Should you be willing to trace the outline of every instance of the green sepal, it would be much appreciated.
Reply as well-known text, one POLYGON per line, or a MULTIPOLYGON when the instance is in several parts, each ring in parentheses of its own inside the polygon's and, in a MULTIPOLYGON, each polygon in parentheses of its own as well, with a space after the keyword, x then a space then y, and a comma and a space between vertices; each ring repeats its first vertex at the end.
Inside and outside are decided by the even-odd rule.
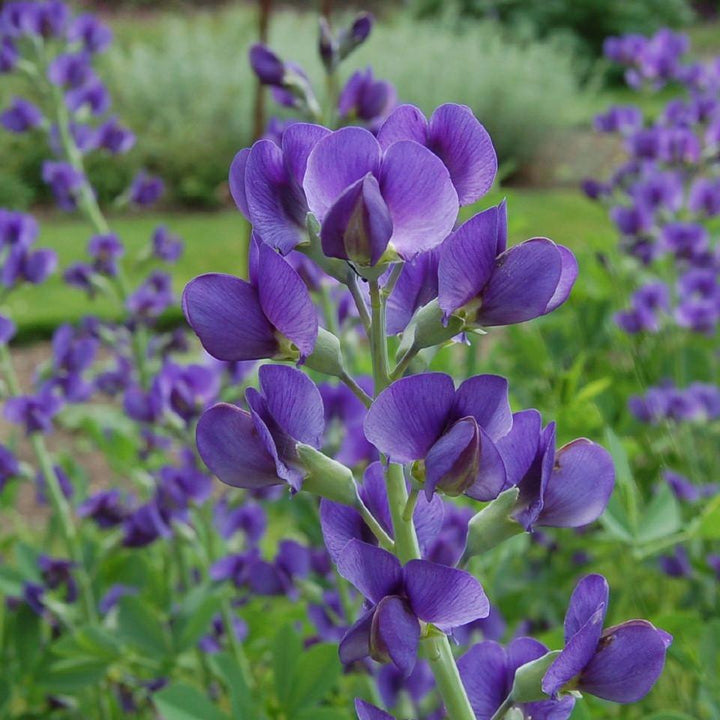
POLYGON ((467 541, 464 556, 466 560, 470 557, 484 553, 506 540, 525 531, 521 524, 512 518, 510 514, 515 507, 519 494, 519 489, 515 486, 501 493, 501 494, 473 517, 469 523, 467 541))
POLYGON ((542 691, 542 680, 549 667, 559 655, 561 651, 557 650, 547 653, 543 656, 521 666, 516 671, 510 696, 516 703, 534 702, 548 699, 548 695, 542 691))
POLYGON ((310 369, 335 377, 342 377, 345 373, 341 344, 339 340, 335 335, 320 326, 313 352, 305 359, 305 366, 310 369))
POLYGON ((354 507, 358 506, 357 486, 352 471, 347 467, 309 445, 298 443, 296 448, 300 462, 307 473, 303 481, 303 490, 335 502, 354 507))

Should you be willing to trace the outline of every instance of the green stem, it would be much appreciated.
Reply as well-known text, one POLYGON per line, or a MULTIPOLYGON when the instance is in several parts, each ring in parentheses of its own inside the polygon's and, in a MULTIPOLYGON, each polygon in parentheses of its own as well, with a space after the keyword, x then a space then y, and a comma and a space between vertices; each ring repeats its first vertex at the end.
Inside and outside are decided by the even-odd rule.
POLYGON ((385 304, 381 295, 378 280, 370 281, 371 317, 371 330, 370 334, 374 383, 376 397, 389 383, 387 340, 385 330, 385 304))
POLYGON ((338 377, 358 398, 368 409, 372 403, 372 399, 357 383, 348 373, 344 373, 338 377))
POLYGON ((402 357, 390 375, 390 380, 393 381, 401 377, 409 366, 413 359, 417 356, 418 350, 411 346, 402 357))
POLYGON ((358 511, 383 548, 391 552, 394 550, 395 545, 392 539, 385 531, 374 516, 360 498, 358 511))
POLYGON ((360 290, 358 283, 357 275, 350 269, 347 277, 346 284, 354 301, 367 336, 370 337, 371 319, 365 300, 360 290))
POLYGON ((507 712, 511 709, 513 704, 512 700, 509 695, 498 708, 492 716, 491 720, 502 720, 507 712))
POLYGON ((412 518, 405 519, 404 512, 408 502, 408 495, 402 466, 392 462, 388 467, 386 475, 387 489, 395 540, 396 554, 403 564, 420 557, 420 550, 412 518))

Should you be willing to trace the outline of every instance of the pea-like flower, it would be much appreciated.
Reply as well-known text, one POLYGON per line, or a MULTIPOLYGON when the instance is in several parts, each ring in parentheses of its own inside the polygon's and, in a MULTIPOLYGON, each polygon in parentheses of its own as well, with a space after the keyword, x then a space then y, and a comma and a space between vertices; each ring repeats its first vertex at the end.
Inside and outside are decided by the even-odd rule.
POLYGON ((453 314, 460 314, 469 325, 492 326, 520 323, 547 314, 566 301, 577 276, 578 267, 572 252, 546 238, 534 238, 507 249, 507 217, 504 203, 476 215, 462 225, 443 243, 438 270, 438 301, 446 319, 453 314))
POLYGON ((576 689, 617 703, 632 703, 642 699, 651 689, 663 670, 667 649, 672 641, 672 636, 645 620, 630 620, 603 630, 610 591, 606 580, 602 575, 593 574, 583 578, 573 591, 565 618, 565 648, 549 667, 543 678, 542 688, 547 694, 555 696, 562 691, 576 689))
POLYGON ((431 624, 445 631, 488 615, 489 603, 479 582, 470 573, 423 560, 411 560, 403 567, 395 556, 381 548, 353 539, 344 548, 337 561, 338 572, 358 589, 367 600, 367 610, 348 631, 340 643, 340 658, 345 665, 368 656, 382 662, 393 662, 405 676, 410 674, 415 666, 422 629, 421 623, 431 624))
POLYGON ((183 306, 187 320, 208 352, 217 359, 231 361, 277 358, 303 360, 313 351, 318 331, 317 313, 305 284, 290 264, 265 243, 256 243, 257 261, 251 263, 250 282, 231 275, 216 273, 205 274, 195 278, 186 286, 183 296, 183 306))
POLYGON ((232 486, 253 489, 286 483, 295 490, 300 490, 305 472, 301 468, 296 448, 298 441, 318 449, 324 429, 324 410, 321 396, 316 386, 305 374, 291 367, 276 365, 263 365, 259 371, 260 391, 250 387, 246 391, 246 400, 250 411, 225 403, 216 404, 202 415, 197 425, 197 444, 199 453, 206 464, 219 479, 232 486))
POLYGON ((423 482, 428 499, 438 489, 449 495, 465 494, 479 500, 491 500, 499 494, 506 482, 505 467, 496 443, 512 427, 512 417, 508 401, 506 379, 493 375, 480 375, 468 379, 456 390, 451 376, 440 373, 426 373, 397 380, 376 398, 367 415, 364 425, 366 437, 393 462, 415 462, 412 473, 423 482))

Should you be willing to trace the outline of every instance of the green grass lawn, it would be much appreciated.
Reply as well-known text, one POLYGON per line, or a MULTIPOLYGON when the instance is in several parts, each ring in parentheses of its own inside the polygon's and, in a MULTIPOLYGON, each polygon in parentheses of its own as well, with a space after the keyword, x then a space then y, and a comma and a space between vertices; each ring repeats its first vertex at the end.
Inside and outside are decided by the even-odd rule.
MULTIPOLYGON (((151 213, 111 218, 111 224, 128 248, 125 264, 132 287, 137 286, 149 268, 136 265, 134 260, 146 246, 155 227, 162 223, 185 239, 185 253, 172 272, 178 297, 186 281, 203 272, 219 271, 245 275, 245 251, 248 227, 240 212, 229 210, 213 213, 151 213)), ((522 189, 503 189, 494 191, 474 208, 464 210, 464 216, 498 201, 504 196, 508 197, 511 242, 518 242, 533 236, 546 236, 570 247, 581 257, 614 242, 605 213, 573 189, 534 190, 522 189)), ((113 298, 98 298, 90 303, 82 292, 65 286, 59 271, 51 280, 39 288, 28 286, 11 296, 8 309, 19 325, 21 340, 46 335, 61 322, 73 322, 90 313, 108 319, 118 314, 113 298)), ((48 214, 40 218, 41 230, 39 245, 50 247, 58 252, 61 270, 74 261, 86 259, 86 248, 91 232, 83 220, 58 214, 48 214)))

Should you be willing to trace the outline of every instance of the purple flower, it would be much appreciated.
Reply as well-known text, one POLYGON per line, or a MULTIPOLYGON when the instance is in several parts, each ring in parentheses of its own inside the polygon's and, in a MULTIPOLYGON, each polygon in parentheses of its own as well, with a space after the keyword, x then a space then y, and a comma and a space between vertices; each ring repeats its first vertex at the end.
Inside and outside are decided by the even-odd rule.
POLYGON ((152 250, 155 257, 165 262, 172 263, 177 261, 181 256, 183 252, 183 242, 178 236, 171 234, 169 230, 164 226, 159 226, 154 231, 152 237, 152 250))
POLYGON ((665 575, 675 578, 688 578, 692 576, 692 566, 686 549, 681 546, 677 546, 672 555, 662 555, 657 559, 661 570, 665 575))
POLYGON ((512 430, 496 442, 508 473, 506 487, 518 486, 519 496, 511 516, 529 532, 534 526, 567 527, 580 527, 596 520, 604 511, 614 487, 615 472, 612 459, 607 450, 585 438, 578 438, 555 451, 555 427, 553 422, 542 430, 542 420, 538 411, 530 409, 513 414, 512 430))
POLYGON ((476 215, 462 225, 447 238, 442 247, 438 269, 438 302, 446 320, 455 313, 464 318, 467 325, 492 326, 520 323, 548 313, 560 306, 568 297, 577 276, 577 263, 572 252, 546 238, 534 238, 506 250, 507 234, 506 210, 504 203, 476 215))
POLYGON ((243 149, 235 157, 230 167, 229 182, 230 190, 237 206, 252 225, 255 233, 265 242, 285 255, 299 243, 305 241, 306 216, 308 211, 308 205, 302 185, 310 152, 319 140, 331 132, 322 126, 300 123, 295 123, 285 129, 279 146, 270 140, 260 140, 250 148, 243 149))
MULTIPOLYGON (((200 650, 206 653, 216 653, 222 650, 221 642, 226 633, 226 628, 225 623, 221 615, 217 615, 212 619, 211 632, 204 636, 198 641, 198 646, 200 650)), ((244 641, 248 634, 248 627, 246 622, 234 614, 231 620, 234 635, 240 642, 244 641)))
POLYGON ((32 215, 7 210, 0 208, 0 249, 5 246, 19 246, 27 248, 33 243, 37 236, 38 232, 38 223, 32 215))
POLYGON ((90 53, 99 53, 104 51, 111 44, 113 37, 112 30, 102 23, 93 14, 83 14, 76 17, 68 29, 67 37, 70 42, 78 42, 82 43, 84 50, 90 53))
MULTIPOLYGON (((53 469, 56 480, 60 490, 63 496, 68 499, 72 499, 75 493, 75 488, 70 478, 63 468, 59 465, 54 465, 53 469)), ((48 491, 46 478, 43 472, 38 472, 35 479, 36 485, 36 495, 38 503, 43 504, 49 504, 48 491)))
POLYGON ((286 73, 285 65, 275 53, 266 46, 261 44, 254 44, 249 51, 249 58, 251 67, 262 84, 274 86, 282 86, 286 73))
POLYGON ((51 249, 40 249, 32 252, 19 244, 11 247, 4 259, 4 263, 0 271, 0 283, 6 287, 13 287, 16 283, 24 281, 37 285, 43 283, 54 270, 57 264, 57 254, 51 249))
MULTIPOLYGON (((490 720, 511 692, 516 672, 522 666, 547 654, 548 650, 543 644, 529 637, 520 637, 515 639, 505 648, 493 641, 486 641, 475 645, 457 661, 458 669, 474 713, 477 720, 490 720)), ((571 697, 565 697, 559 700, 547 700, 529 703, 517 703, 516 707, 521 711, 521 716, 538 720, 566 720, 570 717, 576 700, 571 697)))
POLYGON ((609 596, 608 583, 602 575, 588 575, 579 582, 573 591, 565 618, 565 648, 549 667, 543 679, 542 687, 544 692, 555 697, 566 688, 579 690, 617 703, 630 703, 638 701, 648 693, 663 670, 667 648, 672 643, 672 636, 644 620, 631 620, 603 630, 609 596))
POLYGON ((122 597, 139 595, 139 591, 138 587, 118 583, 112 585, 99 601, 98 606, 99 612, 104 615, 114 608, 122 597))
POLYGON ((110 108, 111 100, 108 90, 97 76, 91 76, 88 80, 81 85, 73 88, 68 91, 65 96, 65 101, 68 108, 71 112, 77 112, 84 107, 87 107, 93 115, 98 116, 103 114, 110 108))
POLYGON ((226 539, 231 538, 236 532, 241 531, 250 545, 256 545, 264 535, 267 528, 267 515, 262 505, 247 501, 237 507, 231 507, 226 497, 222 497, 216 504, 213 511, 214 524, 221 536, 226 539))
POLYGON ((174 301, 172 290, 172 278, 165 272, 154 272, 127 298, 126 307, 132 313, 140 317, 156 317, 166 310, 174 301))
POLYGON ((445 104, 438 107, 428 121, 419 109, 411 105, 401 105, 390 115, 378 133, 378 140, 382 148, 387 151, 394 143, 404 140, 413 140, 428 148, 444 162, 457 193, 460 205, 471 205, 490 190, 497 171, 497 158, 489 135, 467 106, 452 104, 445 104))
POLYGON ((216 399, 219 391, 220 379, 217 373, 212 368, 197 364, 193 364, 186 366, 180 366, 166 361, 157 377, 159 383, 163 385, 169 408, 187 422, 199 415, 208 405, 216 399))
POLYGON ((15 43, 8 37, 2 37, 0 40, 0 74, 5 74, 13 71, 19 58, 19 55, 15 43))
POLYGON ((8 447, 0 443, 0 491, 4 488, 8 480, 18 475, 20 471, 20 467, 16 457, 10 450, 8 447))
POLYGON ((164 182, 158 177, 150 176, 146 172, 140 171, 133 180, 129 189, 129 198, 131 202, 141 206, 148 206, 153 204, 158 201, 164 191, 164 182))
POLYGON ((206 350, 216 359, 232 361, 272 358, 303 360, 313 351, 318 331, 317 313, 305 284, 289 264, 269 246, 263 243, 257 243, 257 263, 251 262, 250 282, 230 275, 213 273, 200 276, 188 283, 183 294, 183 308, 188 322, 199 337, 206 350))
POLYGON ((414 705, 418 705, 435 687, 434 677, 427 661, 419 660, 408 677, 403 677, 403 675, 394 664, 383 665, 377 675, 377 682, 378 690, 385 706, 394 707, 397 703, 402 693, 406 693, 414 705))
POLYGON ((339 652, 341 661, 347 665, 370 655, 379 662, 393 662, 404 675, 408 676, 415 666, 421 630, 420 622, 431 623, 444 632, 487 615, 489 610, 489 604, 480 583, 469 573, 423 560, 411 560, 403 567, 395 556, 380 548, 354 539, 343 548, 337 562, 338 572, 358 589, 366 599, 366 609, 362 616, 348 631, 340 643, 339 652))
POLYGON ((701 177, 694 181, 690 188, 688 200, 688 209, 695 213, 701 214, 707 217, 712 217, 720 214, 720 181, 716 178, 705 178, 701 177))
POLYGON ((393 716, 386 712, 360 699, 355 699, 355 708, 358 720, 396 720, 393 716))
POLYGON ((49 81, 57 86, 75 88, 81 86, 93 77, 90 56, 86 53, 81 52, 79 53, 67 53, 59 55, 50 63, 47 73, 49 81))
POLYGON ((683 476, 671 470, 664 470, 663 477, 677 499, 689 503, 695 503, 702 499, 712 498, 720 492, 720 483, 711 483, 700 485, 695 485, 683 476))
POLYGON ((341 92, 338 101, 338 112, 341 119, 356 124, 363 124, 373 131, 377 130, 395 107, 397 102, 397 94, 393 85, 389 81, 375 79, 371 67, 364 70, 357 70, 350 77, 341 92))
POLYGON ((641 109, 632 105, 625 106, 614 106, 608 109, 605 113, 597 115, 594 119, 594 127, 596 131, 610 133, 625 133, 636 130, 642 127, 643 123, 643 115, 641 109))
POLYGON ((59 411, 63 404, 60 398, 50 392, 42 391, 36 395, 26 395, 8 398, 5 403, 4 416, 10 422, 24 426, 26 434, 30 435, 37 432, 48 433, 52 431, 53 423, 53 418, 59 411))
POLYGON ((291 367, 275 365, 263 365, 259 371, 260 391, 248 387, 245 395, 250 412, 226 403, 218 404, 206 411, 199 420, 197 428, 197 444, 199 453, 209 469, 224 482, 233 486, 253 489, 287 483, 295 490, 300 490, 304 473, 300 466, 296 449, 298 441, 318 449, 324 428, 324 414, 321 396, 313 382, 301 372, 291 367))
POLYGON ((91 238, 88 245, 88 254, 94 259, 93 268, 96 272, 113 277, 117 274, 117 260, 124 255, 124 246, 116 234, 111 233, 100 235, 96 235, 91 238))
POLYGON ((63 280, 69 285, 78 288, 87 292, 90 297, 94 297, 96 290, 93 284, 93 278, 94 272, 92 268, 89 264, 80 262, 70 264, 63 273, 63 280))
POLYGON ((116 117, 111 117, 98 127, 96 137, 97 146, 103 148, 112 154, 123 154, 127 152, 134 146, 136 139, 134 134, 128 129, 120 125, 116 117))
POLYGON ((123 544, 126 547, 136 548, 145 547, 161 537, 169 537, 172 533, 168 518, 164 517, 155 501, 151 501, 139 507, 125 518, 123 524, 124 533, 123 544))
POLYGON ((89 497, 78 506, 77 511, 78 516, 82 518, 90 518, 102 529, 107 529, 121 524, 128 515, 128 511, 123 501, 123 495, 119 489, 100 491, 89 497))
POLYGON ((507 380, 496 375, 481 375, 465 380, 456 391, 451 376, 440 373, 426 373, 397 380, 376 398, 368 412, 364 425, 366 437, 392 461, 401 463, 423 461, 414 466, 414 474, 423 481, 427 499, 438 489, 449 495, 465 494, 477 500, 491 500, 499 494, 506 481, 505 467, 495 443, 511 429, 512 419, 507 393, 507 380))
POLYGON ((708 233, 704 227, 698 224, 681 222, 673 222, 665 225, 662 232, 663 247, 668 251, 673 253, 677 259, 687 260, 692 262, 703 255, 709 247, 708 233))
POLYGON ((53 558, 42 553, 37 559, 38 567, 41 573, 44 585, 51 590, 56 589, 64 585, 66 589, 66 602, 71 603, 75 601, 77 597, 77 587, 71 572, 74 563, 69 560, 58 558, 53 558))
POLYGON ((369 131, 357 127, 347 127, 325 136, 318 141, 308 158, 303 184, 309 208, 321 224, 320 236, 324 253, 328 256, 351 260, 359 265, 375 265, 388 250, 390 255, 398 255, 407 260, 440 244, 451 230, 458 213, 458 199, 447 169, 436 155, 417 142, 405 140, 393 143, 384 149, 369 131))
POLYGON ((7 345, 13 338, 16 332, 16 327, 13 321, 9 318, 1 314, 0 315, 0 345, 7 345))
POLYGON ((78 170, 71 165, 63 162, 45 161, 42 170, 43 181, 50 185, 58 205, 65 210, 74 210, 76 206, 76 194, 85 182, 85 178, 82 172, 78 170))
POLYGON ((0 113, 0 123, 9 131, 16 133, 23 133, 42 124, 43 120, 43 116, 41 110, 36 106, 28 101, 21 98, 15 97, 10 107, 0 113))

